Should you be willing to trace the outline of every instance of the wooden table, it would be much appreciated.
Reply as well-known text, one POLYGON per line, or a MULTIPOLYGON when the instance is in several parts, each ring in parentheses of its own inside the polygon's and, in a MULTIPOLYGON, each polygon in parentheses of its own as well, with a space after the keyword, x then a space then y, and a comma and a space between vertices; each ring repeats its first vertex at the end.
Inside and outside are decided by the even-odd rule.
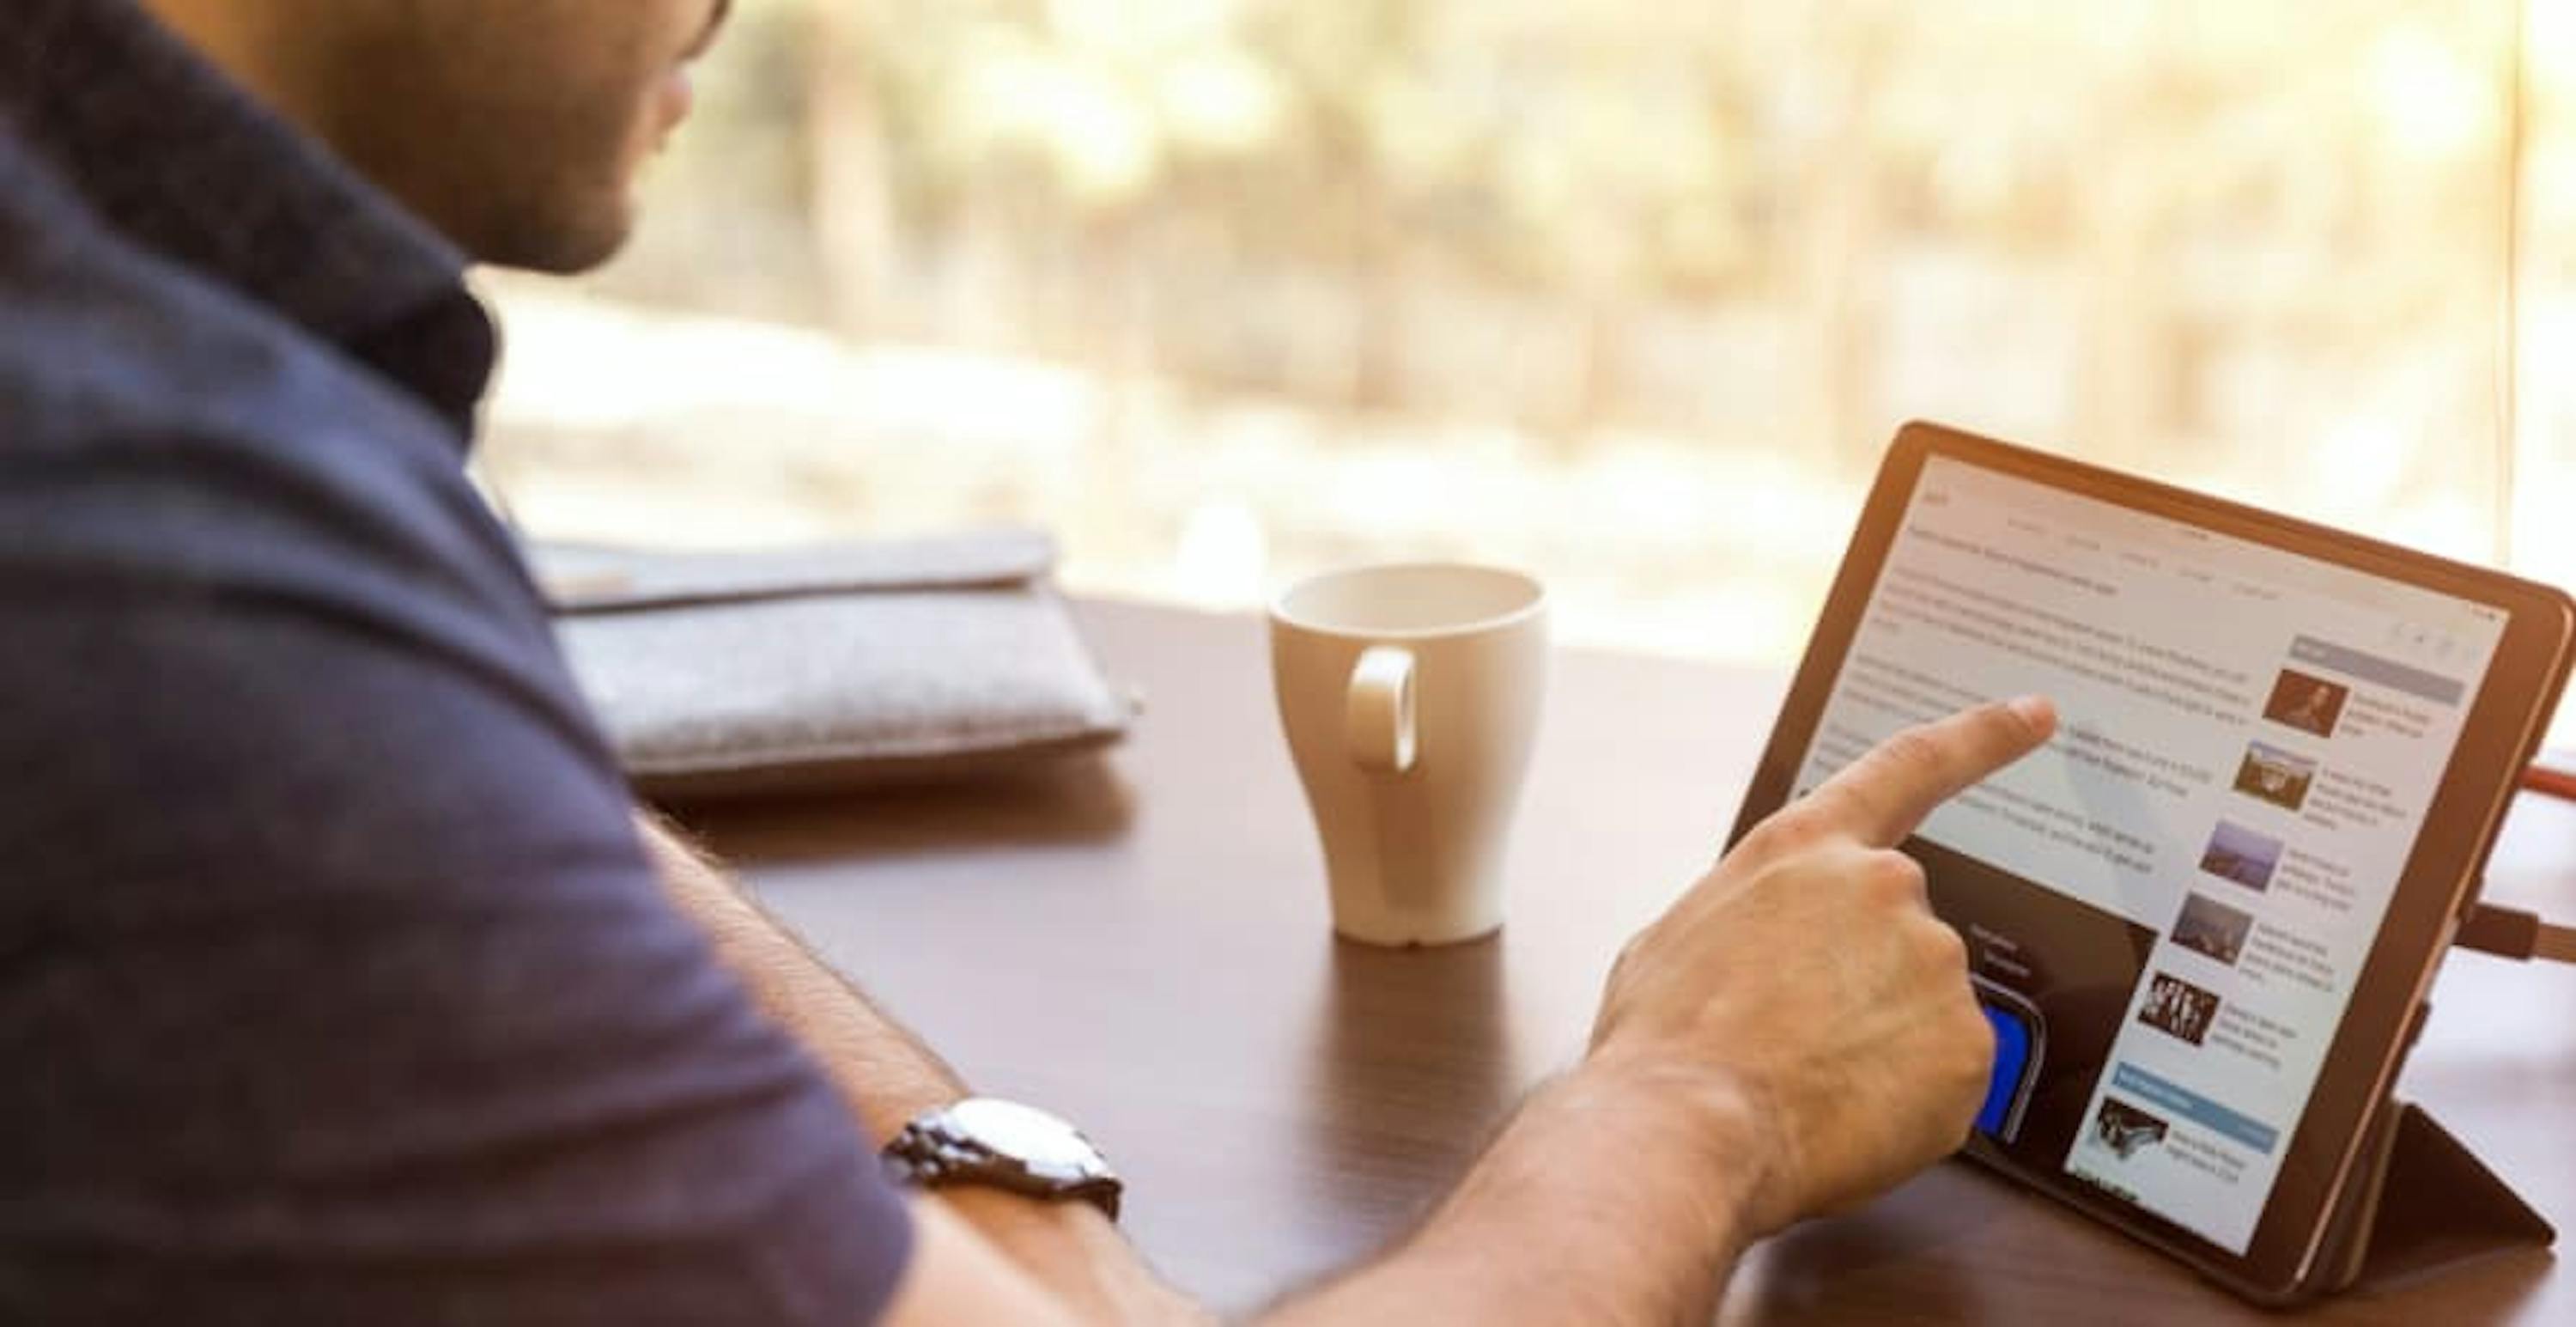
MULTIPOLYGON (((951 1057, 981 1089, 1051 1105, 1083 1123, 1130 1177, 1129 1230, 1160 1269, 1222 1310, 1241 1311, 1380 1248, 1443 1192, 1522 1093, 1580 1049, 1608 962, 1715 852, 1785 683, 1780 675, 1584 653, 1563 654, 1515 843, 1509 923, 1500 939, 1457 949, 1390 954, 1331 939, 1318 850, 1276 726, 1259 621, 1101 603, 1082 611, 1109 668, 1144 691, 1149 709, 1132 742, 1105 761, 1015 785, 731 811, 702 825, 783 915, 951 1057)), ((1735 1278, 1725 1321, 2222 1322, 2269 1320, 2115 1234, 1958 1163, 1939 1167, 1863 1212, 1801 1228, 1757 1251, 1735 1278)), ((2576 972, 2462 955, 2449 965, 2405 1086, 2563 1226, 2576 1227, 2576 972)), ((2505 1256, 2400 1293, 2335 1302, 2314 1320, 2366 1323, 2576 1322, 2576 1273, 2535 1252, 2505 1256)), ((2576 918, 2576 809, 2525 799, 2494 870, 2494 896, 2576 918)))

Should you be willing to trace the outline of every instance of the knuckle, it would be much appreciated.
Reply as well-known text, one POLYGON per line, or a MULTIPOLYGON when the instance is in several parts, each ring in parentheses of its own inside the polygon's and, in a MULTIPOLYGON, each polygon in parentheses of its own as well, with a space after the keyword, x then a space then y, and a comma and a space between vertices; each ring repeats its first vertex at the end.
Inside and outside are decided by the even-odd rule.
POLYGON ((1972 1067, 1981 1077, 1985 1074, 1996 1053, 1997 1039, 1994 1027, 1984 1014, 1974 996, 1967 996, 1958 1001, 1959 1014, 1972 1055, 1972 1067))
POLYGON ((1953 1019, 1957 1029, 1956 1042, 1959 1048, 1958 1076, 1981 1084, 1991 1076, 1997 1049, 1996 1033, 1972 997, 1962 997, 1954 1007, 1953 1019))
POLYGON ((1646 959, 1654 944, 1654 937, 1659 929, 1658 925, 1650 925, 1630 935, 1620 948, 1611 968, 1613 984, 1632 974, 1646 959))
POLYGON ((1848 831, 1848 826, 1867 819, 1876 797, 1877 785, 1885 779, 1878 766, 1865 757, 1801 801, 1800 807, 1806 814, 1806 833, 1813 837, 1848 831))
POLYGON ((1860 866, 1863 883, 1877 901, 1890 906, 1902 906, 1926 898, 1927 880, 1921 864, 1905 854, 1892 850, 1871 852, 1860 866))
MULTIPOLYGON (((1967 967, 1968 951, 1965 941, 1955 928, 1935 920, 1922 931, 1920 945, 1925 956, 1936 968, 1946 973, 1964 973, 1967 967)), ((1982 1026, 1984 1016, 1977 1014, 1972 996, 1968 1001, 1969 1011, 1982 1026)))
POLYGON ((1821 837, 1823 817, 1816 805, 1817 794, 1811 794, 1808 798, 1783 809, 1764 820, 1747 838, 1745 845, 1765 854, 1782 854, 1796 852, 1812 845, 1821 837))

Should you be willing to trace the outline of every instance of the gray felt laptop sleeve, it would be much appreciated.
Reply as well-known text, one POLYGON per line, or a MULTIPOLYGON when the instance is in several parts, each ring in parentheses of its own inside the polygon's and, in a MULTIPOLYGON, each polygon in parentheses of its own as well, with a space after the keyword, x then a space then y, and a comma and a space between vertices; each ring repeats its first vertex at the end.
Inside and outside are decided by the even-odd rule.
POLYGON ((544 545, 530 552, 556 613, 557 637, 640 794, 667 803, 979 776, 1113 743, 1131 723, 1135 702, 1105 679, 1051 579, 1056 549, 1042 533, 1008 531, 970 536, 743 553, 648 553, 544 545))

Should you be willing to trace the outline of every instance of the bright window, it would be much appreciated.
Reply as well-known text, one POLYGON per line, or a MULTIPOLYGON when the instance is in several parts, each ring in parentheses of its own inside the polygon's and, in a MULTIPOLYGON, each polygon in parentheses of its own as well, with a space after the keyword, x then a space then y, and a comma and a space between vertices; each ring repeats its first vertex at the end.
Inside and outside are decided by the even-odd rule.
POLYGON ((1027 521, 1059 532, 1076 589, 1239 608, 1300 572, 1360 558, 1430 555, 1509 561, 1550 578, 1572 639, 1778 663, 1802 643, 1880 447, 1903 418, 1935 417, 2566 583, 2576 573, 2576 104, 2576 0, 2350 0, 2331 16, 2293 0, 1897 5, 1426 0, 749 0, 710 74, 703 112, 651 183, 646 232, 614 269, 578 283, 494 279, 512 334, 487 467, 522 521, 542 535, 721 545, 1027 521))

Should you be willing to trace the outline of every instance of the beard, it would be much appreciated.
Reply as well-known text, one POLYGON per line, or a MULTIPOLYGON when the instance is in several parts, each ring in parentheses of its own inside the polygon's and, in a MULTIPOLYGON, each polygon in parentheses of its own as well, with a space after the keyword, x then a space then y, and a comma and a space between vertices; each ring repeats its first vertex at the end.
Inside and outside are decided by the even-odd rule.
MULTIPOLYGON (((355 167, 445 236, 474 261, 559 274, 590 270, 617 254, 633 232, 635 177, 668 126, 662 90, 674 71, 675 51, 696 29, 665 33, 660 25, 596 33, 567 6, 515 0, 442 0, 444 17, 416 17, 340 53, 338 111, 323 136, 355 167)), ((647 0, 623 0, 641 13, 647 0)))

